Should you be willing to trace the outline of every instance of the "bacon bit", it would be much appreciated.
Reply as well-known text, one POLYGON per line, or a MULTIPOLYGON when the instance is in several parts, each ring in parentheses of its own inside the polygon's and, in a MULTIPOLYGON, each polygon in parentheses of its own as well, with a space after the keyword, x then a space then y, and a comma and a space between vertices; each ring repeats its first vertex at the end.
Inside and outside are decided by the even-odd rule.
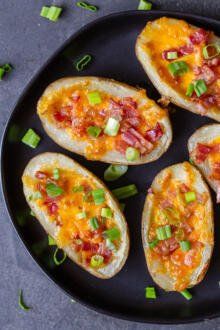
POLYGON ((193 228, 186 222, 181 222, 180 227, 181 228, 183 229, 186 235, 189 235, 193 230, 193 228))
POLYGON ((124 141, 120 139, 117 139, 116 142, 116 150, 123 154, 125 154, 126 150, 129 145, 124 141))
POLYGON ((47 174, 46 173, 41 171, 37 171, 35 174, 35 177, 41 180, 42 179, 46 179, 47 178, 47 174))
POLYGON ((136 129, 132 128, 131 129, 130 127, 129 132, 132 134, 139 140, 142 146, 149 150, 151 150, 153 147, 152 143, 146 140, 136 129))
POLYGON ((201 193, 196 193, 196 198, 198 202, 198 203, 203 204, 205 204, 207 200, 208 196, 207 197, 206 193, 200 194, 201 193))
POLYGON ((185 193, 191 190, 189 188, 185 183, 182 183, 179 188, 180 190, 180 192, 185 193))
POLYGON ((204 42, 204 43, 208 41, 209 33, 209 32, 201 28, 199 29, 198 29, 192 34, 191 34, 189 38, 191 43, 194 45, 198 45, 203 42, 204 42))
POLYGON ((163 209, 166 208, 172 208, 173 206, 172 202, 170 200, 166 199, 165 199, 161 201, 160 200, 160 205, 163 209))
POLYGON ((80 136, 81 136, 86 132, 86 128, 85 123, 83 118, 81 118, 73 117, 72 120, 72 128, 74 132, 75 133, 80 136))
POLYGON ((54 202, 50 203, 48 203, 47 206, 48 210, 50 215, 56 214, 58 210, 58 205, 54 202))
POLYGON ((204 62, 210 67, 215 67, 219 65, 220 65, 220 57, 215 57, 215 58, 207 60, 204 62))
POLYGON ((191 266, 193 265, 193 258, 195 255, 195 251, 193 250, 189 250, 191 251, 187 252, 184 258, 184 263, 185 265, 190 267, 191 266))
POLYGON ((88 242, 83 242, 81 245, 82 252, 83 251, 90 251, 92 253, 97 253, 97 252, 99 248, 99 244, 92 243, 88 242))
POLYGON ((145 135, 145 138, 149 141, 153 143, 154 143, 159 140, 162 136, 163 135, 163 131, 160 124, 158 123, 157 123, 154 129, 148 130, 145 135))
POLYGON ((220 184, 218 184, 217 189, 217 203, 220 203, 220 184))
POLYGON ((123 121, 123 125, 126 125, 130 127, 130 126, 137 127, 140 123, 140 118, 136 117, 131 117, 129 118, 128 118, 123 121))
POLYGON ((207 65, 206 64, 201 67, 195 67, 193 71, 197 77, 195 78, 200 79, 206 80, 205 81, 208 86, 209 85, 213 83, 217 78, 217 76, 213 70, 207 65))
POLYGON ((77 103, 80 99, 80 95, 78 91, 75 91, 72 95, 72 99, 74 103, 77 103))
POLYGON ((67 115, 63 115, 60 111, 59 113, 58 111, 53 114, 53 115, 56 121, 61 122, 65 121, 67 117, 65 116, 67 115))
POLYGON ((179 245, 178 241, 173 237, 170 238, 159 242, 157 246, 154 247, 154 251, 159 254, 165 256, 169 255, 177 249, 178 249, 179 245))
POLYGON ((198 143, 196 149, 196 161, 197 163, 201 163, 206 160, 206 159, 211 151, 212 151, 212 147, 204 144, 198 143))
POLYGON ((118 102, 117 102, 112 99, 110 99, 110 116, 115 118, 116 120, 121 121, 123 116, 123 110, 122 105, 118 102))
POLYGON ((178 51, 179 54, 182 55, 187 55, 192 53, 194 49, 192 45, 190 44, 182 46, 181 46, 178 51))

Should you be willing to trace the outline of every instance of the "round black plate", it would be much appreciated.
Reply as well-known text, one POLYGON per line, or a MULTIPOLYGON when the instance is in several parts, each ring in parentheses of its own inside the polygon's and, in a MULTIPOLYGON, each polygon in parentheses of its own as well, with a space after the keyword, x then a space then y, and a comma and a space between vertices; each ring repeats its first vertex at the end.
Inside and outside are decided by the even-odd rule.
POLYGON ((94 59, 92 64, 80 75, 92 75, 112 78, 136 86, 146 88, 149 96, 157 100, 159 96, 148 79, 141 66, 136 59, 134 49, 136 38, 148 20, 152 20, 164 15, 173 17, 182 18, 194 24, 220 33, 220 23, 210 19, 190 15, 157 11, 146 12, 135 11, 111 15, 96 21, 83 28, 69 39, 65 44, 44 66, 26 89, 16 105, 6 128, 2 144, 1 166, 2 186, 7 208, 10 216, 18 234, 35 260, 49 277, 76 300, 95 310, 118 317, 135 321, 147 322, 170 323, 190 322, 213 317, 220 316, 220 298, 218 285, 219 279, 220 259, 218 251, 220 250, 219 219, 220 215, 219 210, 215 209, 216 221, 216 246, 209 270, 203 282, 192 290, 193 298, 189 303, 179 293, 167 293, 157 287, 158 297, 155 301, 145 300, 145 287, 154 284, 148 272, 145 262, 141 239, 141 214, 147 189, 158 172, 166 166, 189 159, 186 147, 189 136, 199 127, 212 121, 181 109, 171 114, 174 135, 172 144, 167 153, 157 161, 150 164, 131 167, 125 176, 113 184, 109 184, 110 188, 130 183, 134 183, 138 186, 139 194, 127 201, 125 212, 130 231, 131 243, 130 254, 125 266, 118 275, 108 280, 101 280, 90 275, 68 260, 61 267, 54 267, 47 257, 52 252, 51 248, 37 256, 33 251, 33 244, 46 238, 45 233, 35 219, 29 216, 29 210, 22 192, 21 175, 28 161, 34 156, 42 152, 49 151, 61 152, 70 156, 85 166, 103 180, 103 172, 107 165, 103 163, 87 161, 82 157, 70 153, 56 145, 45 133, 36 114, 36 103, 46 86, 53 81, 59 78, 78 74, 73 65, 73 61, 84 54, 91 54, 94 59), (37 149, 31 149, 19 141, 26 130, 31 127, 43 138, 37 149), (26 224, 22 226, 18 225, 25 216, 26 224))

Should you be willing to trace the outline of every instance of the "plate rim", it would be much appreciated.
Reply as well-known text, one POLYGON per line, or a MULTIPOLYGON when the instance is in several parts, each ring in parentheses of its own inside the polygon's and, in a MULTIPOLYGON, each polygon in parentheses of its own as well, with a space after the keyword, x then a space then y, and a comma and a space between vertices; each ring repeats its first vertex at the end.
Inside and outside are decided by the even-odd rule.
POLYGON ((140 317, 130 317, 119 311, 113 312, 89 302, 87 302, 77 295, 71 292, 67 289, 61 286, 56 279, 52 278, 46 267, 37 260, 33 253, 28 247, 18 225, 14 220, 9 203, 8 197, 6 192, 5 175, 3 163, 3 157, 5 150, 6 137, 11 120, 18 106, 23 100, 33 84, 48 65, 72 40, 76 38, 85 31, 109 19, 113 19, 122 16, 124 17, 136 15, 145 16, 157 15, 162 16, 171 16, 178 17, 178 19, 190 20, 191 19, 200 19, 208 21, 212 24, 220 25, 219 20, 205 16, 187 13, 186 12, 163 10, 152 10, 148 11, 140 10, 127 10, 111 13, 97 18, 78 29, 69 36, 46 60, 35 73, 27 83, 24 89, 22 90, 14 104, 7 118, 1 139, 0 146, 0 183, 3 200, 3 204, 6 210, 9 219, 16 234, 26 251, 26 252, 32 259, 37 266, 46 277, 46 278, 71 299, 74 299, 76 302, 93 311, 118 319, 146 324, 159 324, 163 325, 174 324, 186 324, 199 322, 220 317, 220 310, 216 313, 211 314, 207 317, 188 317, 184 319, 178 319, 174 318, 171 320, 165 318, 161 320, 150 317, 146 320, 140 317))

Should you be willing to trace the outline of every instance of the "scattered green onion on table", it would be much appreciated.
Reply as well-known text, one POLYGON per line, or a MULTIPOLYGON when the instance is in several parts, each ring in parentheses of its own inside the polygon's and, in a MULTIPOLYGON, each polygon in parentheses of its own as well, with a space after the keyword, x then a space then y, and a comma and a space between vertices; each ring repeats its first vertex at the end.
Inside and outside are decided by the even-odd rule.
POLYGON ((92 56, 89 54, 85 54, 87 55, 82 56, 80 59, 75 62, 75 67, 78 72, 79 72, 85 69, 92 60, 92 56))
POLYGON ((89 3, 81 1, 78 1, 76 4, 77 6, 83 9, 84 9, 94 12, 98 11, 99 8, 97 6, 89 4, 89 3))
POLYGON ((23 298, 23 293, 21 289, 19 291, 19 297, 18 301, 19 307, 25 311, 28 311, 32 308, 28 306, 27 306, 24 301, 23 298))

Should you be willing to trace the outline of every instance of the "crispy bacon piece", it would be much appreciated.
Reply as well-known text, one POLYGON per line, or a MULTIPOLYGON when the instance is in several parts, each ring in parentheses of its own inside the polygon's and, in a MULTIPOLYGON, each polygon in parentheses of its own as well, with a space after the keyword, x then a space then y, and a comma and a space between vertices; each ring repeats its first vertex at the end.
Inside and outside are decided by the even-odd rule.
POLYGON ((154 143, 159 140, 162 136, 163 135, 163 131, 160 124, 158 122, 155 127, 155 128, 148 130, 145 135, 145 138, 149 141, 153 143, 154 143))
POLYGON ((204 43, 208 41, 209 33, 209 32, 201 28, 199 29, 198 29, 193 33, 191 34, 189 38, 191 43, 194 45, 198 45, 202 43, 204 43))
POLYGON ((220 57, 215 57, 215 58, 207 60, 204 62, 210 67, 215 67, 219 65, 220 65, 220 57))
POLYGON ((212 84, 217 78, 217 76, 213 70, 206 64, 204 64, 204 65, 200 67, 196 67, 194 68, 194 72, 196 76, 197 79, 203 79, 206 83, 208 85, 212 84))
POLYGON ((182 183, 179 188, 182 193, 185 193, 191 190, 189 188, 185 183, 182 183))
POLYGON ((112 99, 110 99, 110 116, 114 118, 119 121, 121 121, 123 116, 123 108, 121 104, 112 99))
POLYGON ((165 209, 166 208, 172 208, 173 206, 172 202, 168 199, 163 199, 165 200, 160 201, 160 206, 165 209))
POLYGON ((133 128, 129 128, 126 132, 122 133, 121 136, 122 140, 127 143, 127 144, 140 150, 141 154, 144 154, 150 151, 153 147, 152 143, 145 139, 137 130, 133 128))
POLYGON ((198 143, 197 142, 196 153, 196 162, 199 163, 203 163, 201 162, 205 161, 209 154, 212 150, 213 148, 210 146, 204 144, 198 143))
POLYGON ((187 223, 189 222, 183 221, 185 222, 181 222, 180 227, 181 228, 183 229, 186 235, 189 235, 193 230, 193 228, 187 223))
POLYGON ((183 55, 187 55, 192 53, 194 49, 192 44, 188 44, 188 45, 181 46, 178 50, 178 53, 183 56, 183 55))
POLYGON ((178 249, 179 245, 178 241, 173 237, 170 238, 162 241, 161 241, 154 247, 154 251, 160 255, 165 256, 167 256, 171 254, 177 249, 178 249))
POLYGON ((47 178, 47 174, 45 172, 41 171, 37 171, 35 174, 35 177, 38 179, 43 180, 41 179, 46 179, 47 178))

